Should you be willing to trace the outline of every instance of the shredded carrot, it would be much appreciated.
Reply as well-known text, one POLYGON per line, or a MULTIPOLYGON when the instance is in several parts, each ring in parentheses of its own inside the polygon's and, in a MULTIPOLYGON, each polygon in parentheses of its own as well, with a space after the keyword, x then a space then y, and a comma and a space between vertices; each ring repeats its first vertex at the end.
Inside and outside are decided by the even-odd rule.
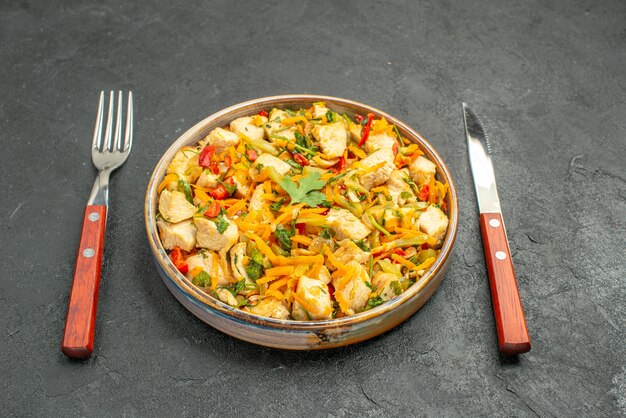
POLYGON ((323 253, 334 267, 339 270, 345 269, 345 264, 342 263, 332 252, 329 247, 325 244, 322 251, 323 253))
POLYGON ((265 274, 268 276, 279 276, 288 275, 292 274, 294 270, 294 266, 284 265, 286 266, 282 266, 270 268, 265 270, 265 274))
POLYGON ((277 257, 263 239, 255 234, 251 232, 246 232, 247 236, 255 241, 260 251, 269 259, 272 264, 277 264, 277 257))
POLYGON ((173 173, 166 175, 160 184, 159 184, 157 189, 158 193, 162 193, 161 192, 169 183, 173 182, 178 181, 178 175, 174 173, 173 173))
POLYGON ((308 121, 306 117, 300 116, 294 116, 296 117, 291 117, 281 120, 281 124, 286 125, 293 125, 299 122, 308 123, 308 121))
POLYGON ((294 242, 307 246, 311 245, 312 239, 304 235, 296 235, 291 238, 292 242, 294 242))
POLYGON ((421 270, 429 268, 432 265, 436 259, 436 257, 428 257, 424 262, 419 265, 415 267, 415 270, 421 270))
POLYGON ((280 276, 264 276, 263 278, 257 279, 255 283, 258 285, 260 285, 274 281, 280 279, 280 276))
POLYGON ((203 271, 202 267, 198 266, 189 271, 189 275, 193 278, 194 278, 203 271))
POLYGON ((293 293, 293 296, 296 302, 300 305, 307 311, 310 313, 312 313, 316 314, 317 312, 317 308, 311 304, 306 300, 295 293, 293 293))
POLYGON ((394 260, 407 267, 411 270, 419 270, 417 265, 406 259, 397 254, 393 253, 395 254, 391 254, 391 258, 394 260))
POLYGON ((323 263, 324 259, 322 255, 317 255, 313 256, 296 256, 292 257, 276 256, 276 265, 289 265, 308 264, 323 263))
POLYGON ((211 286, 212 290, 215 290, 218 284, 219 262, 219 256, 214 251, 212 254, 211 276, 211 286))
POLYGON ((227 213, 229 216, 233 216, 242 209, 246 208, 247 203, 245 200, 241 200, 236 203, 232 205, 228 210, 227 208, 227 213))
POLYGON ((280 301, 284 301, 285 299, 285 297, 283 293, 277 290, 273 289, 272 290, 268 290, 265 294, 268 296, 269 296, 273 297, 280 301))
POLYGON ((279 280, 275 281, 272 282, 268 289, 269 291, 273 290, 277 290, 281 287, 287 284, 290 279, 287 277, 286 277, 279 280))

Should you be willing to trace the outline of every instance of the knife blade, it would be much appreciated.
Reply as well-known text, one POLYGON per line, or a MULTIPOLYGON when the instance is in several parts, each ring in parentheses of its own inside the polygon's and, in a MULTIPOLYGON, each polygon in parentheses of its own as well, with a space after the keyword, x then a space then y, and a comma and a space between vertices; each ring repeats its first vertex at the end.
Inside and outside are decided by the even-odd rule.
POLYGON ((506 355, 515 355, 530 351, 531 345, 510 253, 510 249, 502 216, 491 155, 491 145, 480 120, 467 104, 462 103, 463 115, 470 162, 478 203, 480 215, 480 224, 485 256, 489 279, 500 352, 506 355))

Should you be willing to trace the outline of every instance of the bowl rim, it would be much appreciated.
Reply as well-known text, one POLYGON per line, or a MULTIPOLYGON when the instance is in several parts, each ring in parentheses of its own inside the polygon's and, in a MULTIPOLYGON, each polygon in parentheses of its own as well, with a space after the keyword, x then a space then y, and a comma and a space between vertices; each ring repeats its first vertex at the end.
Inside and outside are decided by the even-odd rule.
POLYGON ((457 233, 459 220, 457 192, 450 171, 443 160, 431 144, 415 130, 395 117, 381 110, 359 102, 332 96, 304 94, 291 94, 264 97, 246 101, 230 106, 212 114, 198 122, 177 138, 163 154, 152 173, 147 187, 144 204, 144 219, 149 243, 156 262, 169 279, 183 292, 194 298, 204 308, 218 315, 242 323, 280 329, 284 331, 314 331, 326 328, 338 328, 355 325, 381 316, 418 297, 424 288, 440 271, 451 254, 457 233), (399 296, 376 307, 350 316, 326 320, 304 321, 278 319, 260 316, 230 306, 211 296, 191 283, 189 279, 175 268, 161 243, 156 224, 156 213, 157 187, 161 180, 167 166, 179 149, 186 145, 190 138, 194 137, 216 120, 245 108, 256 106, 288 106, 290 101, 299 104, 325 102, 329 105, 340 105, 350 108, 357 108, 361 112, 371 112, 395 125, 404 136, 417 143, 438 166, 438 174, 445 179, 449 189, 448 206, 449 226, 438 257, 420 279, 399 296))

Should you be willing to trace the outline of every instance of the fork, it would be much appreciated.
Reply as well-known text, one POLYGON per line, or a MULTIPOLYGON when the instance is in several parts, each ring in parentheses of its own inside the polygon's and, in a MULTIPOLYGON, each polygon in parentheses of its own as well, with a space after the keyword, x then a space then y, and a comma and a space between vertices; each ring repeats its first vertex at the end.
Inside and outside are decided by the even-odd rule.
POLYGON ((123 93, 118 91, 117 112, 115 112, 115 93, 110 91, 108 111, 105 130, 103 135, 103 125, 105 94, 103 90, 100 95, 98 110, 91 152, 93 164, 99 171, 86 206, 72 287, 70 295, 62 345, 62 352, 69 357, 78 358, 89 357, 93 351, 96 316, 108 204, 108 187, 110 174, 125 162, 131 150, 133 133, 133 105, 132 92, 128 93, 124 139, 122 143, 122 111, 123 93), (112 124, 114 112, 116 115, 114 133, 112 124))

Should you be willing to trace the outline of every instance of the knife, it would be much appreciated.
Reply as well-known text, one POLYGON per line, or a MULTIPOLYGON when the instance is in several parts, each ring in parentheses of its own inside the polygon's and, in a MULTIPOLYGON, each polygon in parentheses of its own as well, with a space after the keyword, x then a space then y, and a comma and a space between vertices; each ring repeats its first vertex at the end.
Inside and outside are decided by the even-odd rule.
POLYGON ((480 224, 489 279, 500 350, 503 355, 515 355, 527 352, 532 348, 520 298, 501 210, 491 156, 491 146, 480 120, 467 104, 462 103, 463 112, 470 164, 475 186, 480 214, 480 224))

